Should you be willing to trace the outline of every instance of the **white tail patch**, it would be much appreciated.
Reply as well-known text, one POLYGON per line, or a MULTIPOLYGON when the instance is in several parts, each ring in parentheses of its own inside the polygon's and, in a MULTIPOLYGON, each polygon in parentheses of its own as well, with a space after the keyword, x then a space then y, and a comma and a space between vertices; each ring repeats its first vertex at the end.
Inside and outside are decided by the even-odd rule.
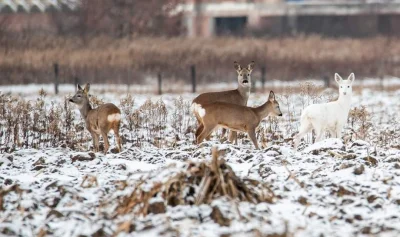
POLYGON ((107 116, 107 119, 109 122, 120 121, 121 115, 122 114, 116 113, 115 114, 111 114, 107 116))
POLYGON ((200 107, 198 110, 198 112, 199 116, 203 118, 206 114, 206 112, 204 108, 200 107))
POLYGON ((192 112, 197 114, 201 117, 204 117, 206 113, 205 109, 204 108, 203 109, 201 105, 196 103, 192 103, 192 107, 191 105, 192 112))

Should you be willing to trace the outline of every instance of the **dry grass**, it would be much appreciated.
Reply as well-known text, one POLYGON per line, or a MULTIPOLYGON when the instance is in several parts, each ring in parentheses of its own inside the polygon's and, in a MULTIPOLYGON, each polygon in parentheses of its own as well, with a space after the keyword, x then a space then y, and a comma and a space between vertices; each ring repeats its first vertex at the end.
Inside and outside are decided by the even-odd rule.
POLYGON ((123 198, 116 210, 115 215, 122 215, 134 212, 135 214, 144 216, 150 213, 156 214, 165 212, 166 206, 210 204, 214 200, 220 197, 229 197, 229 199, 237 201, 246 201, 252 203, 260 203, 262 202, 273 203, 276 197, 267 184, 251 179, 241 179, 235 174, 230 166, 226 163, 224 159, 218 159, 219 153, 215 147, 212 149, 213 158, 211 162, 204 161, 199 163, 191 162, 187 164, 186 171, 180 172, 170 178, 164 182, 156 183, 149 189, 148 184, 144 180, 138 183, 130 194, 123 198), (151 201, 152 198, 160 198, 164 201, 151 201))
MULTIPOLYGON (((90 149, 91 139, 85 128, 84 121, 74 113, 74 109, 66 97, 61 103, 52 102, 46 105, 47 95, 42 89, 36 99, 29 101, 0 93, 0 153, 8 153, 20 147, 27 148, 41 148, 61 146, 83 151, 90 149)), ((150 144, 160 148, 175 147, 184 144, 191 144, 195 143, 193 134, 197 125, 195 119, 190 110, 190 102, 180 97, 174 98, 169 108, 162 99, 153 102, 149 99, 142 104, 137 105, 135 98, 128 94, 120 100, 119 106, 123 114, 123 123, 121 129, 122 143, 141 148, 150 144)), ((324 94, 321 86, 307 82, 302 82, 295 86, 284 87, 279 94, 278 99, 286 113, 285 119, 270 118, 261 122, 256 131, 258 140, 264 148, 272 144, 278 144, 289 141, 298 131, 300 113, 298 108, 304 108, 311 104, 332 101, 336 95, 332 91, 324 94)), ((361 139, 366 141, 378 143, 383 146, 390 145, 400 137, 393 129, 377 130, 372 127, 373 113, 365 107, 358 107, 350 110, 345 136, 349 136, 353 139, 361 139)), ((90 102, 95 107, 105 102, 95 96, 90 96, 90 102)), ((239 140, 245 143, 248 139, 247 135, 240 133, 239 140)), ((393 116, 389 118, 391 124, 396 124, 397 118, 393 116)), ((306 137, 308 142, 313 141, 314 135, 310 134, 306 137)))
POLYGON ((367 76, 400 75, 398 67, 400 50, 400 41, 394 39, 381 37, 365 39, 328 39, 316 36, 274 39, 230 38, 200 39, 172 38, 136 38, 132 40, 124 39, 117 40, 105 37, 98 37, 84 42, 79 38, 57 38, 49 37, 39 38, 19 39, 0 45, 0 69, 2 75, 16 83, 27 81, 39 82, 48 82, 52 80, 52 66, 54 62, 58 62, 61 69, 61 82, 72 82, 74 75, 93 81, 100 82, 112 80, 116 82, 126 82, 138 81, 146 74, 154 75, 160 71, 165 78, 174 78, 189 81, 189 65, 196 65, 199 80, 226 80, 235 74, 231 64, 236 60, 245 63, 255 59, 258 68, 264 64, 267 69, 267 79, 276 78, 287 80, 298 78, 320 77, 326 75, 333 75, 333 71, 346 74, 351 71, 357 72, 357 76, 367 76))
MULTIPOLYGON (((91 139, 82 119, 75 116, 73 104, 69 103, 67 98, 61 103, 51 102, 51 105, 46 104, 47 96, 42 89, 35 100, 29 101, 9 95, 0 94, 0 153, 14 151, 17 147, 32 148, 41 148, 61 146, 70 148, 76 150, 86 150, 90 143, 91 139)), ((195 121, 191 114, 190 107, 190 103, 180 98, 174 99, 174 104, 173 111, 168 112, 166 105, 162 99, 154 103, 149 99, 137 109, 132 108, 136 100, 130 94, 120 100, 120 107, 124 116, 122 130, 123 143, 130 143, 137 147, 141 147, 146 144, 151 144, 159 148, 166 147, 175 146, 176 141, 186 138, 186 134, 192 132, 195 121), (176 139, 172 141, 166 141, 171 137, 176 139), (173 116, 167 117, 172 112, 173 116)), ((96 96, 90 95, 90 102, 94 108, 104 103, 104 102, 96 96)))

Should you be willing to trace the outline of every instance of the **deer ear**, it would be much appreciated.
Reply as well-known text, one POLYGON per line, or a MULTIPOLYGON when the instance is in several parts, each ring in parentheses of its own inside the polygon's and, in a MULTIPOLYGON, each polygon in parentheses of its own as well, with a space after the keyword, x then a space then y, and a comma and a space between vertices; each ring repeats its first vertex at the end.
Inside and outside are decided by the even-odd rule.
POLYGON ((234 67, 236 70, 237 71, 243 70, 242 69, 242 68, 239 63, 235 61, 234 63, 234 67))
POLYGON ((337 73, 335 73, 335 80, 338 84, 343 80, 339 74, 337 73))
POLYGON ((77 85, 77 91, 82 91, 83 90, 81 86, 78 84, 77 85))
POLYGON ((253 60, 250 64, 248 64, 247 68, 250 72, 251 71, 254 69, 255 62, 253 60))
POLYGON ((275 95, 273 91, 270 91, 269 97, 268 100, 272 102, 275 101, 275 95))
POLYGON ((86 93, 86 95, 89 91, 90 87, 90 83, 87 83, 84 89, 84 93, 86 93))
POLYGON ((351 73, 348 78, 348 81, 349 79, 351 83, 353 83, 355 79, 355 77, 354 73, 351 73))

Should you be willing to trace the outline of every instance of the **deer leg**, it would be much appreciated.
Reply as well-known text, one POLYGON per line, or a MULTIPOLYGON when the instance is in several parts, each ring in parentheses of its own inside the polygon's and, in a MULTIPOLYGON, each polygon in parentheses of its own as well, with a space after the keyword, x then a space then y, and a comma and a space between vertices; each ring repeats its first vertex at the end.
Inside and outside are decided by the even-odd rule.
POLYGON ((209 136, 216 126, 214 125, 212 126, 204 126, 204 129, 203 130, 197 139, 197 144, 199 144, 208 136, 209 136))
POLYGON ((237 145, 237 132, 235 131, 230 131, 229 138, 229 142, 231 143, 235 143, 233 144, 237 145))
POLYGON ((94 152, 98 152, 99 150, 99 135, 93 132, 91 132, 91 134, 93 141, 93 148, 94 152))
POLYGON ((222 138, 226 135, 227 129, 226 128, 222 128, 221 138, 222 138))
POLYGON ((103 138, 104 142, 104 154, 107 154, 107 152, 109 148, 109 144, 108 137, 106 132, 101 131, 101 134, 103 138))
POLYGON ((211 136, 212 132, 211 132, 208 134, 209 135, 204 138, 208 141, 212 140, 211 139, 211 136))
POLYGON ((324 130, 323 129, 314 130, 316 131, 316 138, 315 142, 317 142, 321 141, 324 134, 324 130))
MULTIPOLYGON (((199 126, 196 131, 195 135, 196 137, 196 141, 197 139, 204 129, 204 124, 203 124, 201 119, 199 118, 197 114, 195 116, 197 120, 197 121, 199 124, 199 126)), ((210 135, 212 134, 209 135, 205 138, 208 142, 210 139, 210 135)))
POLYGON ((118 148, 118 152, 121 152, 122 150, 121 139, 119 133, 120 125, 119 121, 117 124, 116 122, 113 128, 114 133, 116 142, 118 148))
POLYGON ((196 140, 199 135, 200 135, 204 128, 204 125, 203 124, 199 122, 199 125, 197 129, 195 134, 196 138, 196 140))
POLYGON ((248 134, 250 138, 258 151, 259 148, 258 143, 256 137, 255 129, 250 129, 249 131, 248 129, 248 134))
POLYGON ((301 126, 298 134, 295 136, 294 140, 294 149, 298 149, 297 148, 299 144, 301 139, 312 129, 312 125, 307 121, 303 121, 301 124, 301 126))

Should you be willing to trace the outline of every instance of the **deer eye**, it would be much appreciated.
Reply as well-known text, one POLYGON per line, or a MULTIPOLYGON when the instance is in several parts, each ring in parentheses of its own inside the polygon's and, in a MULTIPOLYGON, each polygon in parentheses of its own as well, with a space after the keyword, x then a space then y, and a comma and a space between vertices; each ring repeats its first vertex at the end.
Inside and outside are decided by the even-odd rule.
POLYGON ((77 95, 78 98, 82 97, 80 96, 82 95, 77 95))
POLYGON ((348 87, 349 89, 349 86, 348 87))
POLYGON ((246 74, 249 76, 251 74, 246 74))
POLYGON ((240 74, 241 77, 243 74, 240 74))

